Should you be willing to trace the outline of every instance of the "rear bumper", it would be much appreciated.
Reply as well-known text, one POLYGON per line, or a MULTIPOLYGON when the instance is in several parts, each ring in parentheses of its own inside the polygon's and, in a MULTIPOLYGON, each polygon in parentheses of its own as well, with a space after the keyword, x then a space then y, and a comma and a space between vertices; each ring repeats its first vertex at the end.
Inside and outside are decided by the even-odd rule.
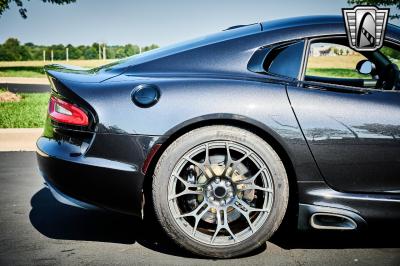
POLYGON ((144 178, 141 168, 149 151, 157 138, 151 136, 111 134, 95 134, 90 143, 72 141, 66 138, 47 137, 40 137, 37 142, 37 158, 40 171, 48 184, 57 194, 74 202, 80 202, 78 205, 93 206, 129 214, 140 216, 142 207, 142 190, 144 178))
POLYGON ((310 221, 313 214, 318 213, 327 213, 343 215, 350 218, 357 223, 357 230, 367 226, 380 229, 385 228, 398 229, 398 223, 400 220, 400 195, 396 194, 377 194, 347 193, 334 190, 323 182, 298 182, 299 200, 300 204, 299 206, 298 229, 307 230, 312 228, 310 221))
POLYGON ((48 188, 55 199, 61 203, 71 206, 85 209, 90 210, 99 210, 99 208, 95 206, 78 200, 74 198, 70 197, 66 195, 61 192, 51 184, 48 182, 45 183, 45 184, 47 188, 48 188))

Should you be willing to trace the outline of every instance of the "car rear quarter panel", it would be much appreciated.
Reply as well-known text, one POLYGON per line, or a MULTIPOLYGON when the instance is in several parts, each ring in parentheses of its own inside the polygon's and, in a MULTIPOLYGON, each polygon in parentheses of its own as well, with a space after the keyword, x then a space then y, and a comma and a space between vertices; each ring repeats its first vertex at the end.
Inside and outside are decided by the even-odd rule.
MULTIPOLYGON (((259 128, 275 139, 285 151, 291 160, 291 163, 295 169, 298 180, 303 181, 310 181, 321 180, 320 176, 290 105, 284 84, 275 84, 257 80, 245 80, 225 79, 212 77, 152 78, 142 78, 126 76, 120 76, 119 78, 97 84, 79 84, 79 95, 93 107, 99 119, 97 129, 98 133, 114 133, 138 135, 163 136, 158 141, 163 141, 176 132, 197 122, 206 121, 213 123, 220 121, 238 121, 259 128), (135 105, 131 99, 131 93, 138 84, 155 84, 160 90, 161 96, 159 102, 150 108, 142 108, 135 105)), ((73 88, 73 83, 67 85, 73 88)))

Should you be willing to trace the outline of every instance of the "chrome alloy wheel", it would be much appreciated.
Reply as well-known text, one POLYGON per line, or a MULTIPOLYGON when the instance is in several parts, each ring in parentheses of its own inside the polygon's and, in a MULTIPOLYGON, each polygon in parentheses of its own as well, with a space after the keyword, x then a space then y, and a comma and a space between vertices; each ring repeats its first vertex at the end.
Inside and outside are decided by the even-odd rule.
POLYGON ((188 235, 196 240, 206 244, 219 245, 232 245, 240 242, 252 236, 267 220, 273 205, 274 186, 270 171, 264 161, 253 151, 241 144, 230 141, 211 141, 194 147, 183 156, 174 167, 168 183, 168 206, 178 226, 188 235))

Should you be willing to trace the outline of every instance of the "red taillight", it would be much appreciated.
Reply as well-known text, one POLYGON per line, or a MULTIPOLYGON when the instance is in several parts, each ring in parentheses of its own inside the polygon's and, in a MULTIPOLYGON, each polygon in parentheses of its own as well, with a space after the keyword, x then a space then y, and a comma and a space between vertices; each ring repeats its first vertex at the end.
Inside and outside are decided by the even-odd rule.
POLYGON ((87 114, 84 111, 72 104, 59 99, 52 96, 49 103, 49 116, 55 121, 61 123, 76 125, 81 126, 85 126, 89 125, 89 122, 87 114))

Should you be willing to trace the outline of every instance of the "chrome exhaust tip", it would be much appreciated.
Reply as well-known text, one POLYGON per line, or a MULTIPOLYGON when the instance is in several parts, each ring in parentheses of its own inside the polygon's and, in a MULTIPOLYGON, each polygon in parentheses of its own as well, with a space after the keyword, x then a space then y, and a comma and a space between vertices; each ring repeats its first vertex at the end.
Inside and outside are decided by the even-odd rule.
POLYGON ((365 229, 367 226, 367 224, 363 217, 358 213, 344 208, 339 208, 328 206, 323 206, 304 204, 299 204, 299 213, 298 228, 301 230, 308 230, 312 229, 325 230, 342 230, 352 231, 350 230, 359 231, 365 229))
POLYGON ((332 230, 353 230, 357 229, 357 223, 351 218, 344 215, 333 213, 314 213, 310 218, 310 222, 311 226, 315 229, 332 230))

